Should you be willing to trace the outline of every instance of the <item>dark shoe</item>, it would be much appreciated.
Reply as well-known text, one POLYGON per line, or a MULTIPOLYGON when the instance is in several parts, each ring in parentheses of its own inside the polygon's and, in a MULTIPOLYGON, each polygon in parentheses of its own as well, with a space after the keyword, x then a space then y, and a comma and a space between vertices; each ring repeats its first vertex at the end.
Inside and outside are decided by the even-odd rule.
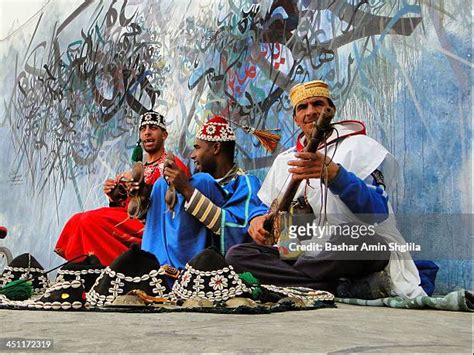
POLYGON ((356 298, 368 300, 390 297, 391 293, 391 279, 386 270, 371 274, 363 278, 355 279, 341 279, 337 287, 336 292, 337 297, 344 298, 356 298))

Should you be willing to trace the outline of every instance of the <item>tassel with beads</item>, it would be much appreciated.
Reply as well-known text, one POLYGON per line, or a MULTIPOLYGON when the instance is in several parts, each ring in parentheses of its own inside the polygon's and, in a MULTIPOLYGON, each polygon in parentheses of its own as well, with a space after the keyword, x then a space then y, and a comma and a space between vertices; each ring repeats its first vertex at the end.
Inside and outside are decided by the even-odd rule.
POLYGON ((139 140, 133 150, 132 155, 131 157, 132 163, 141 162, 143 159, 143 150, 141 145, 141 141, 139 140))

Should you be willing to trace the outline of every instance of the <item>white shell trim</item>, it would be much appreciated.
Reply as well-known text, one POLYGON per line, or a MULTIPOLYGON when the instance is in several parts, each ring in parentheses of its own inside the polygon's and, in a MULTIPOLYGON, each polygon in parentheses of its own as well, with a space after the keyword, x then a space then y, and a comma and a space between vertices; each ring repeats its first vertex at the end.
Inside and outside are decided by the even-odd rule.
POLYGON ((192 276, 182 285, 180 281, 181 277, 174 283, 172 291, 176 298, 187 299, 195 297, 205 298, 212 301, 224 301, 230 298, 235 297, 249 291, 248 287, 242 281, 231 265, 220 270, 210 271, 200 271, 195 269, 187 263, 185 269, 182 275, 188 274, 192 276), (215 276, 219 275, 225 278, 228 282, 228 284, 232 284, 236 286, 228 287, 220 290, 210 286, 211 276, 215 276), (184 287, 191 283, 192 286, 192 290, 184 287), (214 291, 202 292, 205 287, 214 291))
POLYGON ((110 267, 106 267, 101 274, 96 280, 90 291, 86 294, 86 298, 90 306, 97 306, 99 307, 111 305, 116 298, 118 296, 123 294, 123 287, 125 284, 122 280, 129 283, 136 284, 149 280, 149 285, 153 287, 152 290, 156 296, 163 297, 167 297, 166 288, 163 284, 165 281, 158 277, 166 273, 165 269, 161 267, 159 270, 153 270, 148 273, 141 276, 134 276, 136 277, 127 276, 121 273, 117 273, 110 269, 110 267), (102 295, 96 292, 95 288, 106 275, 108 275, 111 279, 110 284, 112 286, 108 289, 109 295, 102 295))

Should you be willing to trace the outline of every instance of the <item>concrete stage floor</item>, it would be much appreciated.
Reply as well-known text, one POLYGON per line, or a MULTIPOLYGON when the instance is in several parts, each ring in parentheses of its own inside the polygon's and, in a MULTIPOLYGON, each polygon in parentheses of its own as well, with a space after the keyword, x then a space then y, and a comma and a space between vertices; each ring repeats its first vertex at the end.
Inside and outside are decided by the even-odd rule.
MULTIPOLYGON (((31 311, 0 310, 0 337, 3 342, 9 338, 51 338, 54 343, 52 352, 111 352, 115 353, 152 352, 287 352, 358 353, 365 352, 380 353, 472 353, 473 335, 473 319, 470 313, 429 310, 410 310, 375 307, 367 307, 339 304, 337 309, 277 313, 264 315, 235 315, 188 313, 163 313, 159 314, 31 311)), ((4 347, 0 352, 8 352, 4 347)))

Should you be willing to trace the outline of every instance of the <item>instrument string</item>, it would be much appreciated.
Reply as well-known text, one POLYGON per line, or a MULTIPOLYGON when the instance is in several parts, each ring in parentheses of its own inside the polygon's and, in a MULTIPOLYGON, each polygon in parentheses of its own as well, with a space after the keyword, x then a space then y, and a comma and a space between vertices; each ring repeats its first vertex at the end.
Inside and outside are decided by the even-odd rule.
POLYGON ((320 182, 319 180, 321 194, 320 197, 320 206, 318 222, 318 226, 322 225, 321 223, 325 224, 328 221, 327 216, 328 187, 328 184, 323 182, 328 180, 328 169, 329 163, 333 160, 338 148, 340 135, 338 129, 334 127, 332 128, 336 133, 335 148, 333 153, 328 162, 327 160, 328 154, 328 150, 327 139, 330 138, 326 136, 323 141, 324 145, 324 158, 320 173, 321 175, 320 182))

